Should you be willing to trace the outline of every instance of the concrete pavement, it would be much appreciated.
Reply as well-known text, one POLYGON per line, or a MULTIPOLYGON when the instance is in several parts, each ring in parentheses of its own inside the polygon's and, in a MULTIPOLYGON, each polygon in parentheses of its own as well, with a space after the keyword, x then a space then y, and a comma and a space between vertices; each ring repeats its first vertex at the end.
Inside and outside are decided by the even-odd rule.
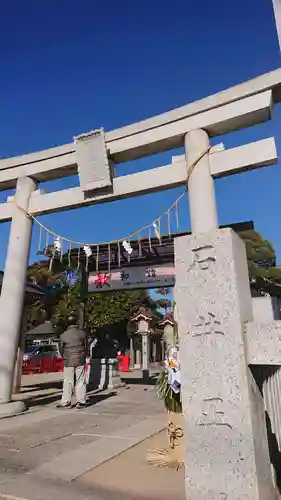
MULTIPOLYGON (((0 495, 24 498, 28 500, 38 500, 58 498, 76 499, 107 500, 118 497, 105 485, 96 485, 76 480, 92 469, 97 469, 105 463, 165 428, 166 418, 162 402, 158 400, 153 385, 142 385, 136 377, 130 380, 128 386, 117 391, 94 392, 90 396, 91 406, 85 410, 63 410, 55 408, 60 396, 61 373, 54 376, 34 375, 24 377, 22 394, 18 396, 28 401, 31 409, 25 414, 12 418, 0 420, 0 495)), ((121 498, 126 500, 126 493, 121 498)))

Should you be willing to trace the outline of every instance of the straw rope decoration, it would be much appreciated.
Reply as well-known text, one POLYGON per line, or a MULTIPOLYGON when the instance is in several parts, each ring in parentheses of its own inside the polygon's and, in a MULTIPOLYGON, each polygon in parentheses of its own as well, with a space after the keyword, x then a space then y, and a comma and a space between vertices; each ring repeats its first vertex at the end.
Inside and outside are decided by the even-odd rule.
MULTIPOLYGON (((81 241, 77 241, 60 235, 40 222, 35 216, 29 213, 17 204, 17 208, 22 211, 25 215, 36 223, 40 229, 38 248, 42 246, 45 232, 45 239, 44 254, 50 257, 50 270, 51 270, 56 251, 58 251, 61 261, 63 254, 63 243, 67 243, 68 249, 67 254, 69 267, 71 267, 71 253, 74 246, 78 247, 78 260, 80 260, 81 250, 83 246, 83 252, 86 256, 86 268, 88 268, 88 262, 92 255, 91 247, 95 247, 96 251, 95 259, 96 261, 96 271, 99 272, 100 248, 101 245, 107 245, 108 251, 108 273, 111 269, 111 247, 117 245, 118 261, 119 268, 121 263, 121 253, 120 246, 125 242, 129 245, 131 240, 136 237, 139 242, 138 249, 141 255, 141 245, 140 241, 142 233, 148 231, 149 248, 152 250, 152 233, 153 231, 160 244, 162 244, 161 231, 161 221, 166 220, 168 227, 168 234, 171 238, 171 216, 175 211, 176 226, 178 230, 179 226, 179 203, 186 193, 186 189, 164 213, 155 219, 155 220, 123 238, 118 239, 105 242, 101 242, 89 243, 81 241), (53 245, 50 245, 50 239, 53 239, 53 245), (52 253, 48 255, 48 248, 52 253)), ((205 155, 209 153, 211 146, 203 151, 196 161, 189 167, 186 182, 186 188, 191 175, 194 169, 198 163, 205 155)), ((130 252, 127 257, 129 263, 130 261, 130 252)), ((77 268, 81 265, 78 261, 77 268)))

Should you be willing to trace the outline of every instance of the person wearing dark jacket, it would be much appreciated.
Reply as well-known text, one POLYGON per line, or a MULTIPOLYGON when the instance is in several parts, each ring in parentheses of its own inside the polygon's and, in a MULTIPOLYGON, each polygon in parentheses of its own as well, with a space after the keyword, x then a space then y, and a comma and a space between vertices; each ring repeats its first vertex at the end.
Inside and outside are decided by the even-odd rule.
POLYGON ((77 327, 77 318, 72 314, 68 319, 68 326, 64 333, 60 336, 60 346, 61 354, 64 359, 64 371, 63 392, 60 406, 64 408, 71 408, 71 400, 74 389, 75 388, 77 403, 76 408, 86 408, 86 376, 85 372, 86 352, 86 333, 77 327))

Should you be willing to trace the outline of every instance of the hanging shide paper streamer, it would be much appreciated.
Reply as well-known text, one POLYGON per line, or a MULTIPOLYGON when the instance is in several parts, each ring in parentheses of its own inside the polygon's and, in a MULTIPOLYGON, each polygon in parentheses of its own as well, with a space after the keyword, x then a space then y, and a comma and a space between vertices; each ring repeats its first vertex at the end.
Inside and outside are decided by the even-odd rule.
POLYGON ((61 249, 61 241, 59 237, 56 237, 54 240, 54 247, 57 252, 60 253, 61 249))
POLYGON ((83 248, 86 256, 86 265, 85 267, 87 273, 88 270, 89 258, 91 257, 92 253, 92 251, 89 245, 85 245, 83 248))
POLYGON ((89 245, 85 245, 83 248, 85 253, 88 258, 92 255, 92 251, 89 245))
POLYGON ((159 229, 159 223, 155 222, 153 224, 153 228, 156 236, 160 243, 161 237, 159 229))
POLYGON ((133 248, 131 246, 130 242, 129 242, 126 240, 125 239, 122 243, 122 245, 129 256, 130 255, 131 255, 133 251, 133 248))

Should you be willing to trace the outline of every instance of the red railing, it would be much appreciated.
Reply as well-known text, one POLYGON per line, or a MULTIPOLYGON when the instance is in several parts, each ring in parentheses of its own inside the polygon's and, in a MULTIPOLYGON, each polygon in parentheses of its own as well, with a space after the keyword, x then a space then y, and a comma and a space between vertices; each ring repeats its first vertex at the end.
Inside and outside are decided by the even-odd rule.
MULTIPOLYGON (((44 373, 48 373, 63 372, 64 368, 64 362, 63 358, 43 358, 41 359, 35 359, 27 360, 23 361, 23 366, 22 373, 25 374, 44 373)), ((118 356, 119 372, 129 372, 130 360, 130 356, 118 356)), ((85 371, 88 372, 90 360, 88 358, 85 367, 85 371)))
POLYGON ((46 373, 62 372, 64 368, 64 360, 61 358, 43 358, 41 359, 34 359, 23 361, 23 371, 22 369, 23 374, 46 373))

